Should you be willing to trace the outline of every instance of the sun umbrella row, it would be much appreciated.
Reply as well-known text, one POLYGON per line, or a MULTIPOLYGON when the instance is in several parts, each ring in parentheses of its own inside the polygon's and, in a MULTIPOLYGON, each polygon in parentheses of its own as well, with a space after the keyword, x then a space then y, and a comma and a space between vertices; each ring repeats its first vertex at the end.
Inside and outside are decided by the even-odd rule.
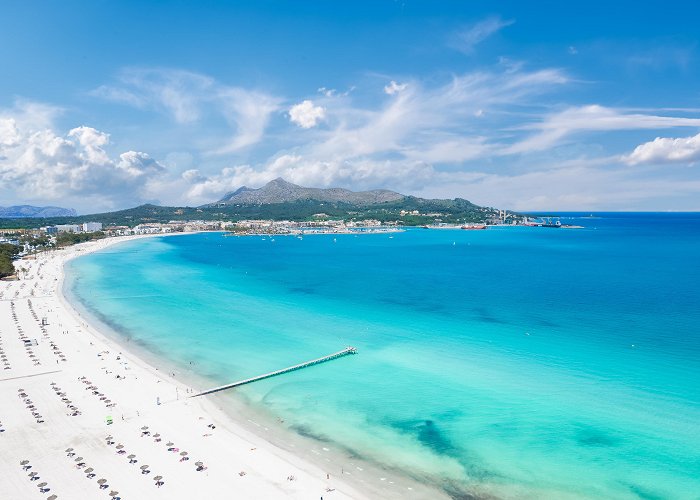
POLYGON ((33 402, 23 388, 18 388, 18 396, 22 399, 25 404, 27 408, 32 414, 36 421, 36 422, 40 424, 45 422, 42 416, 38 411, 33 402))
POLYGON ((67 395, 55 382, 51 382, 51 386, 54 391, 61 399, 61 401, 65 404, 69 411, 69 415, 73 416, 77 416, 81 414, 78 408, 74 405, 72 401, 68 399, 67 395))
MULTIPOLYGON (((39 475, 37 471, 32 471, 33 466, 31 465, 29 460, 24 459, 20 461, 20 466, 22 467, 23 471, 28 472, 28 477, 30 481, 40 481, 41 477, 39 475)), ((44 482, 35 483, 41 494, 47 493, 52 489, 48 487, 48 483, 44 481, 44 482)), ((54 493, 47 498, 47 500, 56 500, 58 497, 54 493)))
MULTIPOLYGON (((130 464, 137 464, 138 460, 135 454, 128 454, 123 444, 120 443, 115 445, 116 454, 121 455, 126 455, 126 457, 129 461, 130 464)), ((157 487, 159 487, 165 484, 161 475, 157 475, 152 477, 157 487)), ((149 465, 142 465, 138 467, 140 468, 142 475, 147 475, 151 473, 149 465)), ((105 439, 108 446, 114 445, 115 443, 113 435, 108 435, 105 439)))
POLYGON ((88 390, 92 392, 92 394, 98 397, 100 401, 104 403, 106 407, 112 407, 116 406, 116 403, 113 403, 104 393, 100 392, 99 388, 95 385, 88 379, 85 377, 81 377, 78 379, 86 385, 85 390, 88 390))
MULTIPOLYGON (((76 468, 81 469, 85 474, 87 479, 94 479, 97 475, 92 467, 88 467, 82 456, 75 457, 76 453, 74 448, 70 447, 65 450, 68 458, 72 458, 76 464, 76 468)), ((105 490, 109 489, 109 485, 107 479, 103 478, 99 478, 96 481, 100 490, 105 490)), ((111 490, 108 495, 115 500, 121 500, 121 498, 118 491, 111 490)))
MULTIPOLYGON (((172 441, 168 441, 165 445, 168 451, 179 455, 180 457, 179 462, 185 462, 191 460, 187 451, 181 451, 172 441)), ((203 462, 197 461, 195 464, 196 470, 201 472, 207 469, 203 462)), ((148 426, 143 426, 141 429, 141 437, 144 437, 150 435, 150 431, 148 426)), ((155 433, 152 437, 154 438, 154 442, 161 442, 162 440, 160 433, 155 433)))

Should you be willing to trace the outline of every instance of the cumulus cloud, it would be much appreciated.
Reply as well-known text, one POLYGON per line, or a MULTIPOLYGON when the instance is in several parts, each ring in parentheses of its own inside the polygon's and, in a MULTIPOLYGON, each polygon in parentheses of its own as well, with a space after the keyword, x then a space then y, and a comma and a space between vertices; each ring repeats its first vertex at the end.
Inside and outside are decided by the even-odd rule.
POLYGON ((393 95, 402 91, 406 89, 407 88, 407 84, 400 84, 393 80, 389 82, 389 84, 384 87, 384 92, 389 95, 393 95))
POLYGON ((700 133, 694 136, 679 138, 666 138, 658 137, 651 141, 642 144, 636 147, 631 154, 624 157, 624 161, 631 165, 651 163, 678 163, 682 162, 691 163, 700 160, 700 133))
POLYGON ((312 128, 316 126, 319 122, 325 118, 326 111, 323 107, 314 105, 314 103, 310 100, 305 100, 300 103, 293 106, 289 109, 289 113, 290 121, 305 129, 312 128))
POLYGON ((16 122, 13 118, 0 118, 0 146, 12 146, 16 145, 20 138, 19 133, 16 122))
POLYGON ((73 196, 95 196, 120 202, 125 198, 138 201, 140 195, 145 195, 149 183, 164 172, 164 167, 145 153, 130 151, 123 153, 116 159, 111 158, 105 148, 109 145, 109 135, 91 127, 84 126, 73 128, 65 134, 57 133, 52 127, 36 129, 17 120, 0 117, 0 180, 3 188, 10 189, 17 195, 33 199, 40 198, 50 200, 63 199, 73 196))
POLYGON ((454 35, 450 45, 454 48, 466 54, 470 54, 474 52, 475 47, 480 43, 505 27, 514 24, 515 20, 504 20, 498 16, 491 16, 463 29, 454 35))

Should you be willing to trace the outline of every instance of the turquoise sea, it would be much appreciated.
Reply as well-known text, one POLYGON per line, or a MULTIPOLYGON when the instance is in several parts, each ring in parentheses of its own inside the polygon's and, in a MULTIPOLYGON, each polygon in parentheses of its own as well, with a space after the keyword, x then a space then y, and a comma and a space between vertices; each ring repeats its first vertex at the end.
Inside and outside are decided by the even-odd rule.
POLYGON ((583 225, 583 229, 493 227, 483 231, 413 229, 395 234, 252 237, 223 237, 220 232, 132 241, 76 260, 69 264, 67 286, 83 305, 130 339, 221 384, 280 368, 354 345, 360 353, 238 389, 253 403, 282 418, 289 428, 442 487, 454 497, 700 499, 700 214, 569 214, 562 222, 583 225))

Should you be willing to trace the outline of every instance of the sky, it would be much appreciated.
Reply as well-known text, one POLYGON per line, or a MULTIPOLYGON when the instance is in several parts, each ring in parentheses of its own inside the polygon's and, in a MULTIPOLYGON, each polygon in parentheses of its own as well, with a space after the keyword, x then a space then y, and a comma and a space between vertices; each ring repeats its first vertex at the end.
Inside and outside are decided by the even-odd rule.
POLYGON ((56 205, 93 213, 150 203, 193 206, 212 202, 240 186, 259 187, 278 176, 306 187, 384 188, 423 197, 464 198, 482 205, 519 210, 599 211, 603 210, 700 211, 700 5, 694 2, 502 1, 209 1, 5 0, 0 15, 0 207, 17 204, 56 205))

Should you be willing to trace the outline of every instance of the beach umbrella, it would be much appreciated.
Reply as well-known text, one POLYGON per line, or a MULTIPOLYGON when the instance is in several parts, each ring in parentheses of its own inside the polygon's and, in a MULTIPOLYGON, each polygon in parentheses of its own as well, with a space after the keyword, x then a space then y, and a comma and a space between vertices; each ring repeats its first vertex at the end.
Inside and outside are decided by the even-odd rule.
POLYGON ((158 475, 160 476, 157 476, 153 477, 153 480, 157 482, 161 480, 162 480, 162 476, 158 475))
POLYGON ((22 460, 21 462, 20 460, 20 465, 27 465, 29 462, 29 460, 22 460))
POLYGON ((160 434, 158 433, 156 433, 152 435, 154 436, 152 437, 156 438, 160 437, 160 434))
POLYGON ((184 456, 188 455, 188 452, 184 451, 180 452, 180 455, 184 457, 184 456))
POLYGON ((89 467, 84 470, 84 473, 88 474, 93 472, 94 470, 93 468, 89 467))
POLYGON ((112 497, 114 497, 118 495, 118 491, 112 491, 108 494, 112 497))
POLYGON ((106 479, 102 478, 97 480, 97 483, 101 485, 106 483, 107 481, 106 479))
POLYGON ((75 449, 71 447, 72 448, 67 448, 65 451, 68 453, 73 451, 75 449))
POLYGON ((167 445, 166 446, 170 447, 174 445, 174 443, 173 442, 169 442, 165 444, 167 445))
POLYGON ((116 446, 117 447, 115 448, 120 450, 124 448, 124 445, 120 444, 116 446))
POLYGON ((148 430, 149 428, 148 426, 144 426, 140 429, 143 430, 148 430))
POLYGON ((37 487, 41 488, 45 487, 48 483, 46 482, 42 482, 37 485, 37 487))
POLYGON ((143 465, 139 468, 142 470, 146 470, 148 467, 148 465, 143 465))
POLYGON ((203 466, 203 462, 199 461, 194 463, 196 464, 195 465, 199 467, 199 466, 203 466))
POLYGON ((113 437, 112 435, 108 435, 105 439, 107 440, 111 440, 113 437))
POLYGON ((77 457, 75 460, 75 462, 79 462, 83 460, 83 457, 77 457))
POLYGON ((56 494, 50 496, 46 499, 49 500, 56 500, 58 498, 56 494))
POLYGON ((32 471, 34 472, 30 472, 28 475, 31 477, 35 476, 39 473, 32 471))

